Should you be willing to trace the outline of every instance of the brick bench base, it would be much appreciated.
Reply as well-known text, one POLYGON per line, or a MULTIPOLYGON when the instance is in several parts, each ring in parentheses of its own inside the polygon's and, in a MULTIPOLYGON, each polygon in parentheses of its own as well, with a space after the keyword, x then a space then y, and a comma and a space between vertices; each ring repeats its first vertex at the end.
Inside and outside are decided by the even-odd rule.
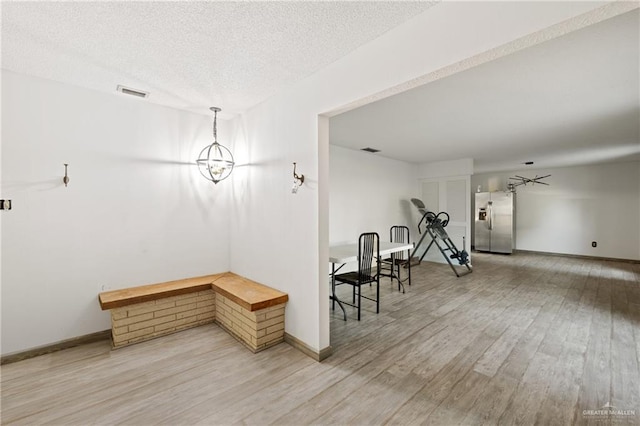
POLYGON ((220 294, 216 294, 215 302, 216 322, 224 329, 246 345, 253 351, 257 352, 284 341, 284 304, 258 310, 253 312, 246 309, 229 299, 220 294))
POLYGON ((215 322, 254 352, 260 351, 284 341, 284 307, 288 298, 286 294, 230 273, 222 274, 100 293, 100 303, 103 310, 109 309, 111 313, 113 347, 118 348, 208 323, 215 322))
POLYGON ((213 322, 216 316, 215 303, 215 294, 212 289, 198 292, 175 296, 113 309, 111 311, 112 335, 112 342, 114 347, 120 347, 168 334, 185 329, 213 322))

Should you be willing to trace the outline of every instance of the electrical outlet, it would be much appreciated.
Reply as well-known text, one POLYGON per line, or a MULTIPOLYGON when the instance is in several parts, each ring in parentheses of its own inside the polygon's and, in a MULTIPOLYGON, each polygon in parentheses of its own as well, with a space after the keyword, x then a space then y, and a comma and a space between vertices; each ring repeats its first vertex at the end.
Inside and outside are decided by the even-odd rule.
POLYGON ((597 247, 597 243, 596 241, 592 241, 591 245, 594 249, 595 248, 597 247))

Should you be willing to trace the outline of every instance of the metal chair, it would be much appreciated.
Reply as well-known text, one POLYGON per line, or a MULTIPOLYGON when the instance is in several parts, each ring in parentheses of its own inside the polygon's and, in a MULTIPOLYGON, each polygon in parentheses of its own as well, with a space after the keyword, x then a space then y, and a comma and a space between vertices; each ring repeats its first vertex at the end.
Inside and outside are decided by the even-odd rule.
MULTIPOLYGON (((398 282, 398 289, 405 293, 405 290, 403 282, 408 281, 409 285, 411 285, 411 250, 405 251, 393 253, 392 252, 391 257, 381 260, 381 271, 390 271, 387 273, 381 273, 382 276, 388 276, 393 283, 394 277, 398 282), (406 277, 402 280, 400 272, 403 267, 409 270, 406 277)), ((410 237, 409 228, 406 226, 392 226, 390 229, 390 241, 398 243, 410 243, 410 237)))
POLYGON ((379 303, 380 297, 379 282, 380 265, 378 261, 373 267, 373 261, 379 258, 379 235, 373 232, 371 233, 364 233, 360 235, 358 246, 358 271, 349 272, 335 275, 336 284, 348 284, 353 286, 353 304, 342 302, 342 303, 357 308, 358 321, 360 321, 361 315, 361 299, 365 299, 376 302, 376 313, 379 313, 379 303), (361 285, 376 283, 376 299, 368 297, 362 295, 361 285))

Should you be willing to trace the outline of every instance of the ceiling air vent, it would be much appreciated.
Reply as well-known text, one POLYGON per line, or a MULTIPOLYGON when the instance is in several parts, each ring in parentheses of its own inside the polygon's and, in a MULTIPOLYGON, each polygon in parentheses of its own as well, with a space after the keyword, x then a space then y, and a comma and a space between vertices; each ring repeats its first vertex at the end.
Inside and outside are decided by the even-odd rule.
POLYGON ((363 148, 360 150, 372 153, 376 153, 381 151, 380 150, 368 147, 364 148, 363 148))
POLYGON ((146 98, 149 96, 149 92, 145 92, 140 90, 130 88, 120 85, 117 86, 117 91, 128 95, 135 96, 141 98, 146 98))

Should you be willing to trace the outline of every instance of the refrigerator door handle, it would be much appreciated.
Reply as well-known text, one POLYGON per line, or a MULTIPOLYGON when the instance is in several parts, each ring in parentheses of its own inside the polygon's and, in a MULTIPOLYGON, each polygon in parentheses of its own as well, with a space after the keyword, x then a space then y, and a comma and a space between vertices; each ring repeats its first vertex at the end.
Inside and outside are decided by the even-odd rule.
POLYGON ((489 200, 488 207, 489 212, 488 217, 488 229, 491 230, 493 229, 493 215, 492 202, 490 201, 489 200))

